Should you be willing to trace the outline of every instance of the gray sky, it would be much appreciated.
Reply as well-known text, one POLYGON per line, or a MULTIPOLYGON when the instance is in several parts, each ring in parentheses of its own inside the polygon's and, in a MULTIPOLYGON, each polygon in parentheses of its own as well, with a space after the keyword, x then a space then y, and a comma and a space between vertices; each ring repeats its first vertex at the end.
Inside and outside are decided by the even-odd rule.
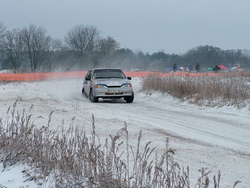
POLYGON ((0 0, 0 21, 10 30, 16 28, 20 29, 27 27, 31 24, 45 28, 51 37, 62 39, 70 29, 78 25, 89 25, 97 27, 101 32, 101 37, 111 36, 120 43, 120 47, 152 53, 160 51, 167 53, 173 53, 180 54, 184 53, 188 50, 201 45, 211 45, 225 50, 230 49, 250 49, 250 0, 0 0))

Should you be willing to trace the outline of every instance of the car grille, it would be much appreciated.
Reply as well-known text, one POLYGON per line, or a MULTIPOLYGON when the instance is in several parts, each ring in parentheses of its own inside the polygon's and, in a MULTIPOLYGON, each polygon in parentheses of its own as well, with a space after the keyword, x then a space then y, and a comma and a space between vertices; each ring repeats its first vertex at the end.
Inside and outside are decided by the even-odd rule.
POLYGON ((108 86, 108 88, 120 88, 122 86, 108 86))

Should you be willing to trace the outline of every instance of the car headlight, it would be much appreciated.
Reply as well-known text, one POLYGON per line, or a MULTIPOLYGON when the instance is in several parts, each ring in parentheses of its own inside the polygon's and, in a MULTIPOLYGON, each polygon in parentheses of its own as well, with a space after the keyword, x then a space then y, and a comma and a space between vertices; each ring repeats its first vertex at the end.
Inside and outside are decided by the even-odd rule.
POLYGON ((126 84, 123 84, 122 87, 132 87, 132 84, 128 84, 130 83, 126 84))
POLYGON ((99 84, 95 85, 95 88, 106 88, 108 87, 104 84, 99 84))

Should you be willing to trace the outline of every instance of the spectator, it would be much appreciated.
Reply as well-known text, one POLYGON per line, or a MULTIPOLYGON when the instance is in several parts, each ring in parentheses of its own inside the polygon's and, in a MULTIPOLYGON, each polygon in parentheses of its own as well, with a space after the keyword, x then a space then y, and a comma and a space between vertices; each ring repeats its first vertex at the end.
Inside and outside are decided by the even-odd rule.
POLYGON ((213 69, 213 71, 217 73, 217 72, 221 70, 221 69, 217 64, 213 69))
POLYGON ((173 72, 176 72, 177 70, 177 64, 174 64, 173 67, 173 72))
POLYGON ((196 73, 197 72, 201 71, 200 70, 200 66, 198 62, 195 66, 196 73))
POLYGON ((228 67, 228 71, 231 72, 232 70, 232 64, 229 64, 228 67))
POLYGON ((185 64, 184 68, 184 72, 188 72, 188 68, 185 64))
POLYGON ((190 64, 188 67, 188 68, 190 72, 193 71, 193 66, 190 64))
POLYGON ((240 64, 238 64, 237 67, 238 73, 240 70, 240 64))
POLYGON ((69 72, 70 70, 69 65, 66 69, 66 72, 69 72))

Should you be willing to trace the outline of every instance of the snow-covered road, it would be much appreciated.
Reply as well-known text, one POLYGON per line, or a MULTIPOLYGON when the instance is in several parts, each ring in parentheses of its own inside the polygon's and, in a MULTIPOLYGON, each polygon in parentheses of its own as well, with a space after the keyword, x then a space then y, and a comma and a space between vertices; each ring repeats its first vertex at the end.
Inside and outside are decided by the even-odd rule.
POLYGON ((143 130, 143 142, 153 141, 153 145, 161 150, 165 147, 164 142, 166 137, 170 137, 170 144, 173 149, 176 149, 175 160, 183 167, 190 166, 191 179, 195 182, 198 175, 198 169, 205 167, 212 171, 210 180, 220 169, 222 175, 221 180, 221 187, 232 187, 235 181, 239 179, 242 183, 237 187, 250 187, 250 109, 245 109, 239 110, 232 107, 212 108, 200 107, 175 100, 169 96, 156 93, 149 95, 139 92, 141 86, 141 82, 140 78, 133 78, 132 82, 135 90, 135 100, 131 105, 122 100, 101 100, 97 103, 92 103, 81 94, 82 79, 70 79, 49 81, 0 84, 0 108, 1 118, 5 118, 8 107, 18 100, 17 108, 21 110, 24 108, 29 109, 31 105, 34 105, 32 112, 35 122, 39 127, 47 124, 49 113, 54 110, 51 126, 55 129, 62 124, 64 119, 64 126, 70 125, 73 121, 74 125, 84 127, 87 131, 91 129, 92 113, 95 117, 97 134, 103 138, 115 133, 127 123, 131 142, 136 144, 139 131, 143 130))

